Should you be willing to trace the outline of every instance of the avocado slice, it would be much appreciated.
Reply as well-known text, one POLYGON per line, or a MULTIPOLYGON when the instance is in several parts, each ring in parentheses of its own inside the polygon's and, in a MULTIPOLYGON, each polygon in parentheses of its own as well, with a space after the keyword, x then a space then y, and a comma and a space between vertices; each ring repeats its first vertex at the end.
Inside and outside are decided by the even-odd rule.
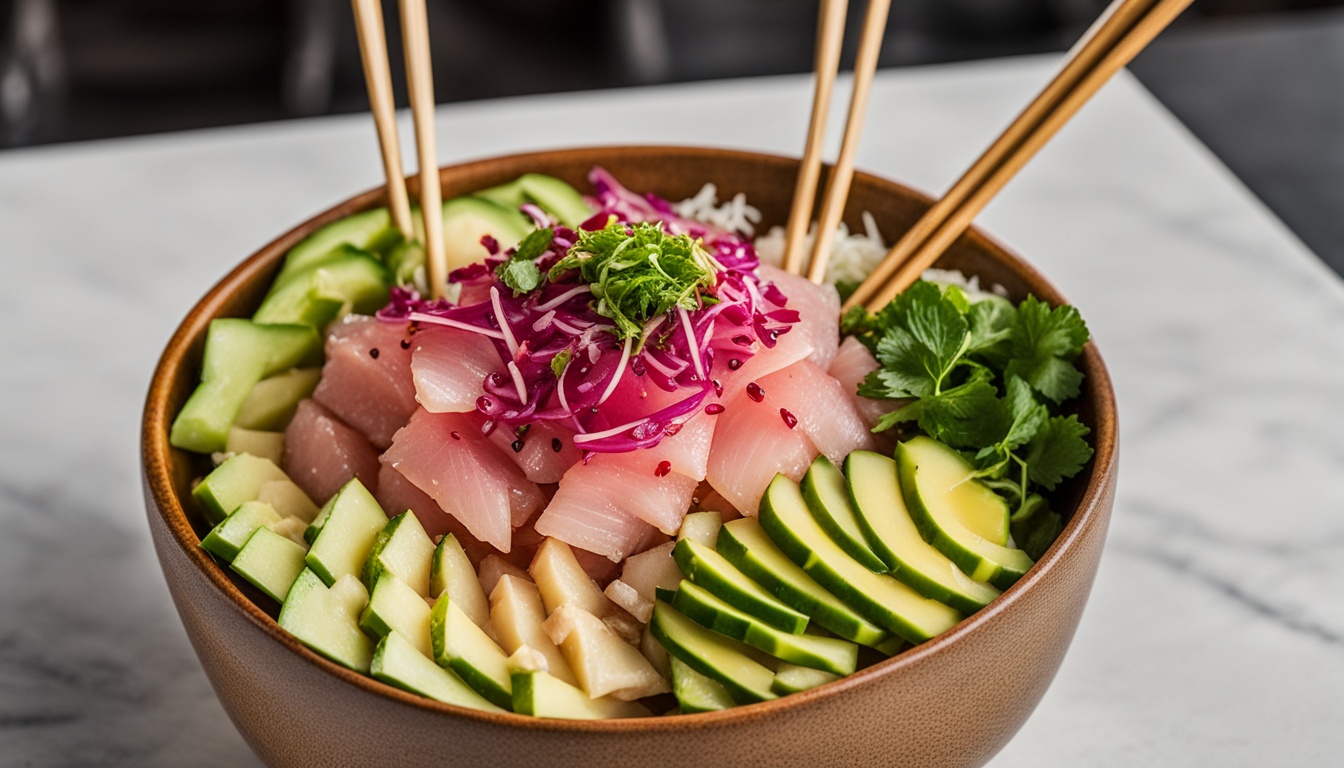
POLYGON ((577 190, 558 178, 538 173, 528 173, 508 183, 477 192, 476 196, 484 198, 504 207, 515 210, 525 203, 531 202, 552 215, 562 224, 570 228, 576 228, 594 213, 577 190))
POLYGON ((244 402, 257 383, 267 376, 298 366, 315 364, 321 361, 322 343, 313 326, 298 324, 261 324, 237 318, 223 318, 212 321, 207 332, 200 384, 188 399, 174 421, 170 433, 170 443, 175 447, 202 453, 222 451, 226 445, 228 433, 244 402))
POLYGON ((352 215, 322 227, 288 251, 284 265, 273 283, 278 284, 285 281, 298 271, 323 258, 341 246, 348 245, 367 251, 380 252, 403 240, 400 233, 392 223, 387 208, 377 208, 352 215))
POLYGON ((277 602, 283 603, 299 575, 305 568, 306 548, 290 539, 263 526, 255 530, 251 536, 232 561, 231 568, 241 576, 277 602))
POLYGON ((655 604, 650 626, 653 634, 672 656, 698 672, 721 684, 729 693, 735 702, 743 704, 775 699, 779 696, 771 690, 775 673, 742 651, 735 641, 703 627, 679 612, 665 601, 659 599, 655 604))
POLYGON ((387 303, 390 276, 382 263, 371 254, 349 245, 343 245, 275 282, 252 318, 259 323, 305 323, 321 330, 342 314, 347 312, 372 313, 387 303))
POLYGON ((981 508, 1007 515, 1007 505, 998 494, 973 477, 974 469, 954 450, 932 439, 920 436, 899 444, 896 451, 900 482, 907 508, 922 537, 975 580, 988 582, 1001 589, 1006 589, 1022 577, 1034 562, 1024 551, 1000 545, 973 532, 962 522, 966 517, 981 518, 990 516, 981 508))
POLYGON ((374 645, 357 624, 358 616, 368 598, 363 586, 354 576, 347 576, 330 589, 314 571, 305 568, 290 588, 278 617, 278 624, 315 652, 337 663, 359 672, 368 673, 374 645))
POLYGON ((766 490, 759 514, 760 525, 785 554, 828 590, 839 597, 871 621, 913 643, 923 642, 951 628, 963 617, 960 612, 924 597, 892 577, 873 573, 852 559, 830 539, 809 512, 798 485, 784 475, 777 475, 766 490))
POLYGON ((228 459, 213 470, 193 489, 192 496, 201 506, 208 521, 216 525, 245 502, 257 499, 260 490, 264 483, 290 479, 272 460, 247 454, 239 454, 228 459))
POLYGON ((431 613, 431 641, 434 660, 440 665, 453 671, 476 692, 496 705, 508 709, 513 708, 511 675, 506 655, 500 647, 453 603, 446 592, 439 597, 431 613))
POLYGON ((281 517, 271 505, 256 501, 247 501, 242 504, 231 514, 214 527, 199 543, 202 548, 227 562, 232 562, 246 544, 256 530, 272 523, 279 522, 281 517))
POLYGON ((866 619, 824 588, 776 547, 755 519, 743 518, 725 524, 718 539, 717 551, 731 563, 787 605, 807 615, 820 626, 844 638, 879 650, 894 639, 890 633, 866 619))
POLYGON ((792 634, 800 634, 808 625, 808 616, 784 604, 744 574, 716 551, 691 539, 683 539, 674 548, 673 557, 687 578, 729 604, 779 629, 792 634))
POLYGON ((446 262, 449 271, 485 260, 487 252, 480 242, 488 234, 497 241, 501 251, 514 246, 534 229, 532 220, 524 214, 479 197, 465 196, 451 199, 443 204, 443 224, 446 262))
POLYGON ((262 380, 254 386, 243 403, 234 422, 235 427, 253 430, 283 431, 291 419, 299 402, 311 395, 320 380, 321 367, 291 369, 262 380))
POLYGON ((424 655, 409 641, 396 631, 392 631, 380 640, 373 654, 370 667, 371 676, 387 684, 442 702, 484 711, 499 712, 504 711, 476 693, 452 672, 439 666, 424 655))
POLYGON ((672 657, 670 661, 673 692, 678 701, 680 713, 687 714, 722 710, 734 706, 734 702, 727 689, 720 683, 698 672, 679 659, 672 657))
POLYGON ((428 658, 433 653, 430 638, 431 609, 422 596, 390 571, 382 571, 379 576, 368 603, 359 620, 359 626, 374 639, 380 639, 395 631, 428 658))
POLYGON ((845 464, 849 493, 858 512, 858 519, 869 541, 890 568, 893 576, 922 594, 966 613, 972 613, 991 602, 1001 594, 1000 590, 970 578, 940 552, 922 539, 906 507, 899 482, 897 465, 893 459, 869 451, 854 451, 847 458, 845 464))
POLYGON ((843 675, 854 672, 857 664, 857 644, 841 639, 804 634, 791 634, 782 632, 735 608, 692 582, 684 581, 673 595, 661 594, 661 599, 670 600, 673 607, 702 626, 739 641, 784 661, 843 675))
POLYGON ((459 541, 451 533, 444 536, 436 547, 431 561, 429 591, 429 597, 437 599, 446 593, 457 606, 478 626, 488 634, 492 634, 489 604, 476 572, 459 541))
POLYGON ((415 514, 408 510, 387 521, 375 542, 362 571, 362 581, 372 589, 383 572, 392 573, 423 597, 430 596, 430 581, 431 563, 435 550, 435 546, 415 514))
POLYGON ((326 584, 332 584, 344 575, 359 576, 379 534, 387 524, 387 517, 377 502, 356 477, 349 481, 333 498, 329 512, 323 517, 320 512, 321 526, 306 557, 307 566, 320 576, 326 584))
POLYGON ((856 561, 875 572, 884 573, 891 569, 869 546, 847 492, 845 477, 830 461, 825 455, 819 455, 801 481, 801 488, 809 509, 823 529, 840 547, 856 561))
POLYGON ((772 689, 778 694, 783 695, 801 692, 840 679, 840 676, 833 673, 794 664, 784 664, 777 670, 772 689))

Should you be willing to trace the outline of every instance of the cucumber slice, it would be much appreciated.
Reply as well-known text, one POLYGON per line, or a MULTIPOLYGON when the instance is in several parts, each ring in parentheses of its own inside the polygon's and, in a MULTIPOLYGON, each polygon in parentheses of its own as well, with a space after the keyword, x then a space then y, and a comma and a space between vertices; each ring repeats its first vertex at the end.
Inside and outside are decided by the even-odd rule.
POLYGON ((670 661, 673 692, 678 701, 680 712, 687 714, 722 710, 734 706, 734 702, 727 689, 720 683, 698 672, 674 656, 670 661))
POLYGON ((839 675, 820 670, 792 664, 783 664, 776 672, 772 690, 781 695, 801 692, 840 679, 839 675))
POLYGON ((515 209, 510 209, 479 197, 466 196, 451 199, 444 203, 442 211, 446 262, 449 270, 483 261, 488 253, 481 243, 483 237, 488 234, 497 241, 501 251, 514 246, 534 229, 532 220, 515 209))
POLYGON ((280 521, 281 517, 270 505, 255 501, 249 501, 242 504, 228 517, 214 527, 200 543, 202 548, 227 562, 232 562, 257 529, 280 521))
POLYGON ((906 507, 901 490, 896 462, 891 458, 867 451, 855 451, 847 457, 845 466, 850 494, 859 513, 859 520, 873 548, 889 566, 893 576, 922 594, 966 613, 974 613, 1002 594, 998 589, 970 578, 935 548, 922 539, 906 507))
POLYGON ((845 476, 822 454, 811 465, 801 482, 801 488, 809 509, 823 529, 845 552, 862 565, 877 573, 886 573, 890 568, 869 546, 847 493, 845 476))
POLYGON ((390 572, 382 572, 359 620, 359 627, 376 640, 380 639, 395 631, 399 633, 419 651, 428 658, 433 652, 430 640, 430 622, 431 610, 424 598, 399 578, 390 572))
POLYGON ((258 490, 256 500, 271 505, 281 517, 294 517, 306 523, 314 522, 319 510, 318 506, 307 496, 305 492, 289 479, 264 482, 258 490))
POLYGON ((653 634, 674 658, 724 686, 735 702, 743 704, 771 700, 779 697, 771 689, 775 673, 740 650, 736 642, 701 626, 683 615, 663 600, 657 600, 650 625, 653 634))
POLYGON ((717 511, 710 510, 686 514, 678 534, 678 541, 689 539, 711 549, 714 547, 722 524, 721 513, 717 511))
POLYGON ((305 568, 306 548, 291 539, 262 526, 255 531, 233 560, 231 566, 234 571, 277 602, 283 603, 299 575, 305 568))
POLYGON ((729 604, 779 629, 792 634, 800 634, 808 625, 808 616, 785 605, 749 578, 716 551, 687 538, 677 543, 673 556, 687 578, 729 604))
POLYGON ((275 282, 253 317, 255 323, 304 323, 321 330, 344 312, 370 313, 387 303, 389 280, 388 271, 379 260, 366 252, 347 244, 338 247, 326 255, 291 273, 282 281, 275 282))
POLYGON ((919 437, 897 445, 896 455, 901 487, 908 510, 922 537, 975 580, 988 582, 1001 589, 1006 589, 1020 579, 1034 563, 1024 551, 999 545, 973 532, 964 523, 966 518, 981 519, 1000 512, 1007 516, 1007 506, 1001 497, 978 480, 971 478, 974 469, 955 451, 929 438, 919 437))
POLYGON ((363 606, 359 604, 358 592, 365 588, 352 576, 341 582, 341 592, 326 587, 321 578, 311 570, 304 569, 292 585, 279 614, 278 624, 314 651, 341 665, 363 673, 368 673, 373 651, 373 643, 359 628, 357 621, 363 606))
POLYGON ((320 380, 321 367, 291 369, 262 380, 254 386, 243 403, 234 422, 234 426, 246 429, 273 431, 283 431, 291 419, 299 402, 311 395, 320 380))
POLYGON ((508 709, 512 707, 512 691, 507 656, 499 646, 458 608, 446 593, 439 597, 432 611, 430 624, 433 658, 441 666, 449 668, 476 692, 496 705, 508 709))
POLYGON ((719 538, 717 551, 730 562, 787 605, 809 616, 818 625, 846 639, 878 649, 893 639, 890 633, 866 619, 824 588, 776 547, 755 519, 743 518, 725 524, 719 538))
POLYGON ((513 576, 505 575, 500 578, 490 598, 489 626, 493 627, 495 638, 506 653, 513 654, 525 647, 542 655, 546 663, 546 671, 563 682, 576 685, 578 681, 557 644, 552 641, 543 628, 546 618, 541 596, 535 584, 513 576))
POLYGON ((283 283, 296 273, 315 262, 319 261, 338 248, 348 244, 364 250, 380 252, 403 238, 391 222, 390 215, 386 208, 377 208, 355 214, 322 227, 290 250, 286 257, 285 264, 275 280, 275 284, 283 283))
POLYGON ((489 603, 475 570, 460 543, 453 534, 447 534, 441 539, 434 552, 431 563, 429 596, 437 599, 447 592, 452 601, 478 626, 488 634, 492 633, 489 603))
POLYGON ((208 521, 216 525, 246 501, 256 500, 263 483, 290 479, 272 460, 247 454, 240 454, 228 459, 217 467, 193 489, 192 496, 201 506, 208 521))
POLYGON ((533 203, 555 217, 564 226, 576 228, 594 213, 576 189, 557 178, 542 174, 528 173, 508 183, 477 192, 476 196, 484 198, 509 209, 515 209, 528 202, 533 203))
POLYGON ((176 447, 201 453, 221 452, 225 447, 229 431, 249 394, 263 378, 300 365, 313 365, 321 360, 322 343, 313 327, 306 325, 265 325, 234 317, 212 320, 207 333, 200 384, 188 399, 174 421, 170 431, 170 443, 176 447))
POLYGON ((479 695, 452 672, 439 666, 424 655, 408 640, 394 630, 379 641, 371 661, 370 674, 376 679, 407 691, 442 702, 484 711, 499 712, 504 711, 479 695))
POLYGON ((431 563, 435 550, 434 544, 413 512, 406 511, 388 521, 376 539, 371 552, 364 564, 362 579, 367 586, 375 585, 383 572, 392 573, 423 597, 429 597, 431 563))
POLYGON ((841 639, 802 634, 789 634, 769 626, 723 601, 692 582, 681 583, 672 601, 673 607, 703 626, 740 641, 784 661, 841 675, 852 673, 857 667, 857 644, 841 639))
POLYGON ((241 454, 245 453, 268 459, 278 464, 282 461, 284 449, 284 434, 280 432, 272 432, 243 429, 235 426, 229 429, 224 452, 232 454, 241 454))
POLYGON ((333 496, 320 508, 318 513, 309 525, 308 529, 304 533, 304 539, 311 546, 324 525, 340 493, 333 496))
POLYGON ((307 565, 328 584, 333 584, 345 574, 359 576, 379 534, 388 522, 386 515, 373 497, 357 478, 351 480, 332 498, 330 510, 324 518, 307 556, 307 565))
POLYGON ((890 576, 873 573, 853 560, 828 537, 808 511, 798 485, 784 475, 777 475, 767 489, 759 514, 760 525, 785 554, 828 590, 839 597, 872 622, 914 643, 923 642, 951 628, 963 617, 960 612, 924 597, 890 576))
POLYGON ((622 701, 609 696, 593 699, 577 687, 559 679, 545 671, 516 669, 510 674, 513 693, 512 704, 515 712, 544 718, 590 720, 641 717, 651 716, 648 709, 638 703, 622 701))

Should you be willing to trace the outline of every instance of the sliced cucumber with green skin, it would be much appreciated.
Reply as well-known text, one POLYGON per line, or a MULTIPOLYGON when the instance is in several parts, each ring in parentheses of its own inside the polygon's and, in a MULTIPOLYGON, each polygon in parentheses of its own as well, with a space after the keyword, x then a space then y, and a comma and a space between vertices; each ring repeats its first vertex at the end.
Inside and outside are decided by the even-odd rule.
POLYGON ((217 467, 193 489, 192 496, 201 506, 208 521, 217 524, 246 502, 255 500, 263 483, 290 479, 273 461, 248 454, 240 454, 228 459, 217 467))
POLYGON ((378 208, 349 216, 322 227, 295 246, 288 253, 283 267, 273 283, 277 285, 285 282, 297 272, 326 256, 344 244, 379 253, 403 239, 392 223, 388 209, 378 208))
POLYGON ((254 532, 233 560, 231 566, 234 571, 277 602, 283 603, 299 575, 305 568, 306 548, 291 539, 262 526, 254 532))
POLYGON ((373 654, 370 669, 371 676, 383 682, 413 693, 442 702, 484 711, 499 712, 505 711, 479 695, 452 672, 437 665, 398 632, 393 631, 380 640, 373 654))
POLYGON ((973 613, 991 602, 1001 594, 1000 590, 970 578, 938 550, 923 540, 907 509, 901 489, 896 462, 891 458, 867 451, 855 451, 848 456, 845 463, 849 492, 868 540, 890 568, 893 576, 925 596, 967 613, 973 613))
POLYGON ((808 625, 808 616, 785 605, 743 573, 716 551, 693 540, 687 539, 678 542, 673 552, 673 556, 686 578, 733 606, 776 628, 792 634, 800 634, 808 625))
POLYGON ((716 511, 709 510, 691 513, 685 515, 678 533, 678 541, 689 539, 711 549, 715 546, 722 523, 722 514, 716 511))
POLYGON ((513 708, 511 676, 506 653, 444 593, 437 601, 431 613, 430 629, 433 657, 438 664, 451 670, 480 695, 498 706, 508 709, 513 708))
POLYGON ((529 173, 505 184, 479 191, 475 195, 489 200, 509 209, 516 209, 525 203, 531 202, 554 216, 564 226, 576 228, 594 213, 577 190, 560 179, 543 174, 529 173))
POLYGON ((434 552, 431 563, 429 596, 437 599, 446 593, 451 599, 469 618, 486 632, 490 633, 490 606, 475 570, 460 543, 453 534, 447 534, 441 539, 434 552))
POLYGON ((798 485, 784 475, 777 475, 768 488, 762 501, 759 518, 762 527, 785 554, 828 590, 839 597, 871 621, 913 643, 923 642, 951 628, 962 618, 962 614, 954 609, 923 597, 909 587, 889 576, 873 573, 852 559, 829 538, 809 512, 798 485))
POLYGON ((999 495, 979 481, 971 478, 974 469, 955 451, 927 437, 918 437, 897 445, 896 456, 901 486, 907 507, 922 537, 975 580, 988 582, 1001 589, 1006 589, 1020 579, 1035 562, 1024 552, 996 544, 969 530, 962 522, 965 511, 978 508, 1001 509, 1007 514, 1005 502, 999 495))
POLYGON ((813 463, 802 480, 801 486, 804 497, 811 512, 826 533, 852 558, 874 572, 882 573, 891 569, 870 547, 847 493, 845 476, 822 454, 813 463))
POLYGON ((581 689, 569 684, 542 670, 528 670, 516 669, 511 672, 512 704, 515 712, 538 717, 558 719, 591 720, 642 717, 651 716, 649 710, 638 703, 622 701, 610 696, 591 698, 581 689))
POLYGON ((214 527, 200 543, 201 548, 215 555, 226 562, 232 562, 257 529, 278 521, 282 518, 270 505, 255 501, 249 501, 242 504, 228 517, 214 527))
POLYGON ((828 591, 777 548, 755 519, 743 518, 725 524, 718 539, 717 551, 740 570, 792 608, 810 616, 815 623, 839 636, 866 646, 879 649, 894 638, 889 632, 866 619, 837 597, 828 591))
POLYGON ((358 577, 380 533, 389 520, 377 502, 357 478, 348 482, 336 495, 306 558, 308 566, 323 579, 324 583, 331 584, 346 574, 358 577))
POLYGON ((312 326, 287 324, 267 325, 236 318, 223 318, 212 321, 207 332, 200 383, 179 412, 170 430, 170 443, 176 447, 200 453, 218 452, 225 448, 229 431, 249 394, 263 378, 287 369, 321 362, 322 342, 312 326))
POLYGON ((678 659, 696 671, 722 684, 736 703, 742 704, 772 700, 779 696, 771 690, 775 673, 737 648, 734 641, 699 625, 662 600, 657 600, 650 624, 651 631, 674 659, 678 659))
POLYGON ((305 541, 311 546, 324 525, 340 493, 329 498, 326 502, 320 509, 305 531, 304 536, 305 541))
POLYGON ((383 572, 392 573, 423 597, 430 597, 430 575, 435 546, 415 514, 408 510, 387 521, 377 538, 362 571, 362 581, 372 589, 383 572))
POLYGON ((676 657, 672 657, 670 662, 673 692, 678 701, 680 713, 686 714, 724 710, 735 705, 727 689, 720 683, 698 672, 676 657))
POLYGON ((433 653, 430 637, 431 609, 422 596, 391 572, 382 572, 370 596, 369 603, 360 616, 359 626, 374 639, 380 639, 395 631, 399 633, 427 658, 433 653))
POLYGON ((257 323, 305 323, 321 330, 343 312, 370 313, 386 304, 390 280, 388 272, 382 263, 371 254, 349 245, 343 245, 291 274, 282 282, 276 281, 252 318, 257 323))
POLYGON ((252 389, 243 403, 234 422, 234 426, 246 429, 272 431, 283 431, 291 419, 299 402, 311 395, 320 380, 321 367, 292 369, 261 380, 252 389))
POLYGON ((676 592, 671 604, 684 615, 705 627, 742 642, 784 661, 841 675, 852 673, 857 666, 857 644, 841 639, 804 634, 790 634, 780 631, 733 607, 692 582, 684 581, 676 592))
MULTIPOLYGON (((304 569, 291 587, 279 614, 278 624, 315 652, 339 664, 367 674, 372 657, 374 645, 357 624, 359 614, 362 609, 357 600, 347 599, 348 595, 334 594, 313 571, 304 569)), ((355 587, 362 591, 363 586, 351 577, 355 587)))
POLYGON ((840 676, 829 672, 792 664, 784 664, 777 670, 772 690, 781 695, 801 692, 840 679, 840 676))

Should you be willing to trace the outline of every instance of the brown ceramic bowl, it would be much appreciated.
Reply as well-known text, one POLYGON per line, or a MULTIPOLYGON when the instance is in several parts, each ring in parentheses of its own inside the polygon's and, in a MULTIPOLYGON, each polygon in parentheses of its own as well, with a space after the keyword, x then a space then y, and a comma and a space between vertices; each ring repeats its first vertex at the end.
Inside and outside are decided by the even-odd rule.
MULTIPOLYGON (((696 766, 971 766, 983 764, 1011 738, 1036 706, 1054 676, 1075 631, 1096 573, 1113 501, 1117 470, 1116 413, 1111 384, 1098 351, 1089 343, 1081 360, 1087 379, 1077 412, 1093 431, 1097 454, 1056 504, 1069 519, 1063 534, 1029 574, 995 602, 931 641, 828 685, 773 701, 715 713, 601 722, 565 721, 476 712, 420 698, 346 670, 308 650, 276 625, 276 606, 216 564, 197 544, 208 527, 189 499, 190 481, 204 470, 199 458, 168 446, 168 425, 196 383, 206 327, 212 318, 251 315, 288 249, 325 223, 384 203, 380 189, 356 196, 294 228, 244 261, 198 302, 170 340, 152 380, 143 420, 143 476, 150 528, 170 592, 202 665, 230 717, 254 750, 269 764, 289 766, 419 765, 696 766)), ((764 213, 765 225, 784 222, 797 166, 794 159, 739 152, 677 147, 608 147, 545 152, 482 160, 441 170, 445 197, 471 192, 534 171, 556 175, 585 190, 587 169, 601 163, 631 188, 681 200, 712 180, 724 196, 741 191, 764 213)), ((1061 293, 1027 263, 979 231, 971 231, 939 263, 1004 285, 1016 299, 1030 292, 1054 304, 1065 301, 1061 293)), ((931 200, 892 181, 858 173, 845 217, 853 227, 862 211, 871 211, 888 238, 908 228, 931 200)))

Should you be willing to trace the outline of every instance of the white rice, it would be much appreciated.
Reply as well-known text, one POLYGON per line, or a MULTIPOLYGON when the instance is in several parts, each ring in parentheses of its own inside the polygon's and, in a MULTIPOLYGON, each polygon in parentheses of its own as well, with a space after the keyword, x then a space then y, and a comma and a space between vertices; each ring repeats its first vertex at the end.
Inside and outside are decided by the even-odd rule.
POLYGON ((716 185, 707 182, 696 195, 673 205, 675 212, 681 217, 698 221, 751 237, 755 232, 755 224, 759 223, 762 217, 760 210, 747 204, 744 193, 737 193, 732 199, 721 204, 718 203, 716 185))

